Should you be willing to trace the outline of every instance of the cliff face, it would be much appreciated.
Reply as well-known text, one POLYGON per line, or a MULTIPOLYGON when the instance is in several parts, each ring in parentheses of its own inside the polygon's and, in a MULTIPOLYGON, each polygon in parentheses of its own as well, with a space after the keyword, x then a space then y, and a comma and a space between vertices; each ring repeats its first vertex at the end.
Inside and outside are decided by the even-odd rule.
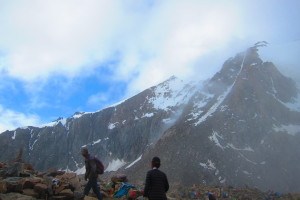
POLYGON ((299 90, 292 80, 282 75, 272 63, 262 61, 257 53, 259 44, 225 61, 221 70, 205 83, 195 82, 186 83, 174 77, 118 104, 94 113, 76 113, 68 119, 61 119, 41 127, 27 127, 5 132, 0 135, 0 159, 5 161, 15 156, 20 147, 24 147, 23 158, 28 162, 33 163, 35 168, 41 170, 52 168, 82 172, 83 162, 80 152, 81 147, 88 147, 92 154, 97 156, 103 161, 107 171, 114 171, 126 173, 132 179, 143 182, 152 156, 161 156, 162 164, 162 170, 166 172, 171 182, 189 184, 221 184, 238 186, 245 184, 263 189, 274 189, 280 191, 299 191, 300 172, 297 168, 300 164, 300 100, 299 90))
POLYGON ((80 150, 83 146, 90 149, 92 154, 98 156, 104 163, 108 171, 114 171, 125 164, 134 160, 144 152, 150 144, 155 144, 162 135, 164 131, 174 124, 181 111, 183 106, 197 88, 194 84, 186 84, 174 77, 164 82, 118 104, 93 113, 76 113, 71 117, 67 119, 60 118, 56 121, 50 123, 39 127, 25 127, 19 128, 13 131, 6 131, 0 135, 0 142, 1 160, 7 161, 19 152, 19 148, 23 148, 24 152, 23 158, 27 161, 33 163, 36 169, 43 170, 50 168, 54 168, 75 171, 80 170, 84 165, 80 150))

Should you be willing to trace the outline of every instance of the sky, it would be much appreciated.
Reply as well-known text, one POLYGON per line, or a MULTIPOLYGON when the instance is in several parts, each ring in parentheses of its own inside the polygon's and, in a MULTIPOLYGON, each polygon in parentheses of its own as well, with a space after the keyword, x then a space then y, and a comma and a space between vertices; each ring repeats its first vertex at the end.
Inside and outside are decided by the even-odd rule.
POLYGON ((269 46, 261 50, 262 58, 275 63, 285 75, 299 80, 300 18, 300 1, 296 0, 157 0, 28 0, 0 0, 0 132, 26 126, 35 126, 50 122, 60 117, 68 118, 76 112, 95 112, 132 96, 175 75, 182 79, 193 79, 204 80, 209 78, 220 69, 225 60, 262 40, 269 42, 269 46))

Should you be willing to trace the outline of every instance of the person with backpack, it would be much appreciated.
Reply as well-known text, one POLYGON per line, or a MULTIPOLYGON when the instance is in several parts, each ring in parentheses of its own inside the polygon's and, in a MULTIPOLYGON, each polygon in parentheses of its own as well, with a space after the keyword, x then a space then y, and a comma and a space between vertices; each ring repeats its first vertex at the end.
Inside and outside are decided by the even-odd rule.
POLYGON ((167 190, 168 192, 169 186, 168 180, 166 174, 158 169, 160 166, 160 160, 158 157, 154 157, 151 162, 151 170, 147 172, 145 185, 144 192, 143 196, 148 198, 150 200, 167 200, 166 194, 167 190))
POLYGON ((88 195, 91 188, 96 195, 99 200, 102 200, 103 198, 100 192, 100 188, 97 183, 98 174, 102 174, 104 169, 104 168, 101 162, 96 157, 92 157, 89 153, 87 148, 82 148, 81 151, 82 156, 85 158, 85 166, 86 170, 85 175, 85 180, 89 180, 88 181, 84 189, 84 195, 88 195))

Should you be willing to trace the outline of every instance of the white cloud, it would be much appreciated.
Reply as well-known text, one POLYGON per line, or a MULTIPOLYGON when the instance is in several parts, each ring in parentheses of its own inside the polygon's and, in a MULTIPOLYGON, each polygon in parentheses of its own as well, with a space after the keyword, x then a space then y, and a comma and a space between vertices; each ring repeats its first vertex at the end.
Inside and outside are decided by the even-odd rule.
POLYGON ((7 109, 5 109, 1 104, 0 107, 0 133, 1 133, 7 130, 11 130, 15 128, 15 127, 32 126, 40 124, 40 121, 38 116, 30 114, 26 114, 17 112, 7 109))
POLYGON ((287 19, 285 15, 278 12, 281 8, 278 2, 275 10, 268 1, 257 4, 252 1, 241 3, 237 1, 201 1, 197 0, 183 1, 178 0, 148 1, 137 2, 130 0, 121 1, 117 0, 89 0, 85 1, 73 0, 55 0, 47 1, 29 0, 25 1, 17 0, 0 2, 0 52, 3 52, 0 61, 0 70, 4 68, 9 75, 26 81, 43 80, 56 73, 71 78, 91 73, 97 67, 105 65, 110 68, 114 73, 111 80, 129 81, 128 91, 129 95, 136 93, 165 79, 172 75, 187 77, 194 75, 195 71, 201 72, 202 77, 212 66, 196 66, 200 58, 210 53, 228 47, 234 39, 239 43, 249 40, 253 43, 274 32, 282 27, 287 27, 281 21, 278 27, 276 17, 268 15, 265 9, 281 14, 279 18, 287 19), (110 61, 117 61, 115 65, 107 66, 110 61), (272 23, 268 23, 270 19, 274 19, 272 23))

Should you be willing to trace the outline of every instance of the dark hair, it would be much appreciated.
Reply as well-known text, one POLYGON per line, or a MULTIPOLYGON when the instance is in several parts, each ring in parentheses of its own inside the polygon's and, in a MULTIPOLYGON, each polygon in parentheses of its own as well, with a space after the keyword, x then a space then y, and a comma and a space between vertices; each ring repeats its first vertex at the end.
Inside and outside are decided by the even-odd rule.
POLYGON ((156 157, 153 157, 152 162, 152 166, 158 168, 160 167, 160 158, 156 157))
POLYGON ((81 148, 81 153, 88 153, 88 149, 84 147, 85 148, 81 148))

